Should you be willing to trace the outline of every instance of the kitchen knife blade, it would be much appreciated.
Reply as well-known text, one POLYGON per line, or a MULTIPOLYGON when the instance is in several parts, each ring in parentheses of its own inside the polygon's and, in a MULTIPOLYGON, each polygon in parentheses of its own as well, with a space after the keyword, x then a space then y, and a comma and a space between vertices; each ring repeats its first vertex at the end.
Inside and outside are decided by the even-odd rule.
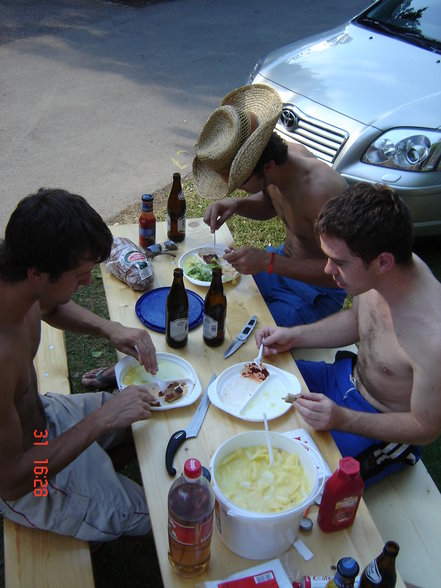
POLYGON ((216 378, 216 374, 214 372, 204 393, 197 409, 190 423, 187 428, 176 432, 172 435, 167 445, 165 459, 167 471, 171 477, 176 475, 176 470, 173 466, 174 455, 182 443, 187 439, 197 437, 199 431, 209 407, 210 401, 208 394, 208 388, 213 383, 216 378))
POLYGON ((257 322, 257 317, 253 315, 249 320, 240 333, 236 338, 229 346, 226 350, 224 354, 224 359, 226 359, 236 351, 248 338, 255 326, 257 322))

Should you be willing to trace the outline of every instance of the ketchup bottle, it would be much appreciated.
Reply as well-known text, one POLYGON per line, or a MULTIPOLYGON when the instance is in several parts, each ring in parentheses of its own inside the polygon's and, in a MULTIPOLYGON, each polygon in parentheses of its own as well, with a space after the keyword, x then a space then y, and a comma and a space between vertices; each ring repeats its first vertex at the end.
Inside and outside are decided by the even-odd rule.
POLYGON ((325 484, 317 519, 318 524, 322 531, 328 532, 340 530, 353 524, 359 504, 364 488, 364 483, 360 475, 360 465, 358 461, 351 457, 344 457, 339 462, 338 468, 325 484))
POLYGON ((139 243, 141 248, 144 249, 154 244, 156 239, 156 218, 153 211, 153 196, 149 194, 144 194, 142 197, 142 210, 139 219, 139 243))

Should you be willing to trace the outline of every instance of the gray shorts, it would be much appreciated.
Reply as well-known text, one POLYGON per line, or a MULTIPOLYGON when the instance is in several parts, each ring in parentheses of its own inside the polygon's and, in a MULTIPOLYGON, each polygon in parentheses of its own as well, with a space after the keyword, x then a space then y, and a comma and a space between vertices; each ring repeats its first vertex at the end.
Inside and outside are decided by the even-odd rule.
MULTIPOLYGON (((9 519, 28 527, 33 527, 75 537, 87 541, 111 541, 122 535, 146 535, 151 528, 146 499, 143 488, 131 480, 115 471, 111 459, 105 450, 120 443, 125 433, 125 429, 119 429, 101 437, 47 483, 48 496, 35 497, 33 491, 16 500, 5 501, 0 498, 0 513, 9 519)), ((47 420, 48 438, 53 440, 113 397, 110 393, 102 392, 82 394, 64 395, 50 393, 41 396, 47 420)))

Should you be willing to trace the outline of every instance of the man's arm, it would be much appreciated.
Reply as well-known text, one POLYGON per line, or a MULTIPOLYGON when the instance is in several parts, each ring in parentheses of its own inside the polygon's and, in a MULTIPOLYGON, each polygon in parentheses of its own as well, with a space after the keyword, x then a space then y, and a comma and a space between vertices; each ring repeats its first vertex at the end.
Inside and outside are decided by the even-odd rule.
MULTIPOLYGON (((276 254, 273 259, 273 265, 272 272, 286 277, 295 279, 307 283, 325 287, 336 287, 335 283, 331 276, 324 273, 324 270, 327 260, 323 258, 296 259, 276 254)), ((262 272, 267 272, 271 261, 271 252, 253 247, 241 247, 234 250, 228 250, 223 257, 227 261, 240 273, 246 275, 252 275, 262 272)))
POLYGON ((41 309, 42 320, 57 328, 83 334, 105 338, 113 344, 116 349, 139 360, 149 372, 156 373, 158 368, 155 347, 146 329, 142 329, 126 327, 117 322, 103 318, 71 301, 67 303, 48 309, 41 309))
POLYGON ((212 233, 216 230, 229 218, 235 214, 248 218, 256 220, 268 220, 276 216, 276 213, 269 198, 263 191, 243 198, 230 198, 213 202, 207 208, 204 215, 204 222, 209 226, 212 233))
POLYGON ((332 401, 322 394, 310 393, 305 394, 296 401, 296 408, 307 423, 318 430, 339 430, 366 437, 391 442, 421 445, 426 445, 436 440, 441 432, 441 371, 438 366, 433 366, 432 372, 423 372, 417 368, 414 372, 413 385, 409 412, 368 413, 355 411, 338 406, 332 401))
POLYGON ((24 452, 22 441, 23 437, 20 419, 12 401, 6 403, 3 399, 0 406, 0 494, 4 500, 15 500, 34 490, 34 461, 47 461, 48 473, 48 478, 52 477, 69 464, 102 434, 114 429, 126 427, 136 421, 150 418, 149 401, 153 399, 143 386, 131 386, 107 402, 80 422, 58 437, 49 441, 47 445, 35 446, 24 452))
POLYGON ((351 308, 338 312, 312 324, 302 325, 287 328, 285 327, 267 326, 258 330, 255 336, 257 347, 264 341, 264 355, 274 355, 297 347, 302 348, 329 348, 346 346, 358 342, 359 338, 358 327, 358 299, 354 298, 351 308))

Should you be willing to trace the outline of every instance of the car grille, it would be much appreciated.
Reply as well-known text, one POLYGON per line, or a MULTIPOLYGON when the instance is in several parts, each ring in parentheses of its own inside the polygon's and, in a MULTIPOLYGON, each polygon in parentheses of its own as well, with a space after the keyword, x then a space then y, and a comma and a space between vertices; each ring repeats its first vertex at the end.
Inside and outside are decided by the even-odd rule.
POLYGON ((319 158, 330 164, 334 162, 337 155, 349 136, 347 132, 306 115, 297 108, 290 104, 283 104, 282 113, 278 123, 278 130, 282 131, 291 139, 303 145, 311 151, 319 158))

